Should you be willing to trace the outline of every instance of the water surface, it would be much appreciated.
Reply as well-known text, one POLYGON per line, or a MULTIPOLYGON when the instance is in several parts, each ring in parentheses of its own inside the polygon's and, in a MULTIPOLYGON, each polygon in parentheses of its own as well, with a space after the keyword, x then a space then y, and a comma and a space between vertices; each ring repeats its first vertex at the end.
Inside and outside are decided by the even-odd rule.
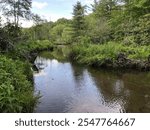
POLYGON ((150 112, 150 73, 146 72, 123 72, 107 70, 103 70, 85 67, 86 66, 80 66, 72 63, 68 61, 59 61, 55 59, 47 58, 43 56, 38 56, 35 62, 38 67, 40 71, 34 74, 35 93, 36 92, 40 91, 42 97, 40 98, 36 108, 35 112, 43 113, 47 112, 49 113, 78 112, 82 112, 80 113, 87 112, 150 112))

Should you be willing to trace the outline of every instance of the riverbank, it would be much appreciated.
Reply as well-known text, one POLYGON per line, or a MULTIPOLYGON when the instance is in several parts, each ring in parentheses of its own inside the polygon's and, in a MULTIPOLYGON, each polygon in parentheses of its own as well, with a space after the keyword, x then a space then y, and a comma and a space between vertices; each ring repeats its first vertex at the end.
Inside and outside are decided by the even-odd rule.
POLYGON ((150 70, 150 46, 146 46, 131 45, 129 46, 121 44, 121 43, 110 42, 106 44, 97 45, 91 44, 84 45, 78 44, 79 45, 74 45, 71 54, 70 52, 70 56, 73 61, 75 61, 80 64, 84 64, 89 66, 100 67, 111 68, 115 68, 130 69, 143 70, 147 71, 150 70))
POLYGON ((18 59, 13 59, 7 56, 1 55, 0 56, 0 112, 11 112, 11 113, 15 112, 19 113, 20 112, 33 112, 34 107, 37 101, 37 97, 38 96, 34 95, 33 81, 33 77, 31 69, 31 66, 28 61, 22 61, 18 59))
POLYGON ((18 44, 16 48, 17 48, 16 51, 20 53, 22 55, 26 57, 26 59, 33 63, 35 59, 39 52, 46 51, 52 51, 53 49, 53 43, 49 42, 51 41, 45 40, 39 40, 35 41, 29 41, 26 43, 22 43, 18 44))
POLYGON ((9 53, 0 53, 0 102, 0 112, 11 112, 11 113, 15 112, 19 113, 20 112, 27 112, 25 113, 33 112, 39 97, 39 95, 35 95, 34 92, 33 72, 31 69, 34 61, 39 52, 46 50, 50 50, 54 48, 53 47, 48 41, 35 41, 37 42, 32 42, 24 44, 18 44, 13 50, 8 52, 9 53))
POLYGON ((116 68, 127 69, 143 70, 147 71, 150 70, 150 46, 145 46, 131 45, 129 46, 118 43, 112 42, 105 44, 98 45, 92 44, 74 44, 66 47, 60 46, 62 47, 54 47, 54 45, 48 41, 35 41, 37 42, 32 42, 24 44, 18 44, 14 51, 10 52, 6 54, 0 54, 0 93, 1 91, 0 100, 0 112, 33 112, 35 106, 38 98, 38 96, 34 95, 33 78, 33 73, 31 70, 32 64, 39 53, 46 50, 51 52, 51 54, 46 54, 50 57, 55 58, 61 61, 63 61, 69 58, 73 61, 78 62, 76 63, 83 64, 89 66, 94 66, 94 68, 103 67, 113 69, 111 68, 118 69, 116 68))

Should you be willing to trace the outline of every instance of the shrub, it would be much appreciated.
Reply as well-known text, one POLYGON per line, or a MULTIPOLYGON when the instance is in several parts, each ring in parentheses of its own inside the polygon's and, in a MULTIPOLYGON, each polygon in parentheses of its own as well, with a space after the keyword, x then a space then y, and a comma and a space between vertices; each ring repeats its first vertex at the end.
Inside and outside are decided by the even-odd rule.
POLYGON ((31 79, 31 74, 30 69, 27 71, 26 69, 31 68, 28 65, 27 63, 24 63, 18 60, 13 60, 4 56, 0 55, 0 112, 32 112, 33 109, 35 104, 36 99, 37 98, 33 96, 33 86, 31 81, 29 81, 29 76, 31 79))

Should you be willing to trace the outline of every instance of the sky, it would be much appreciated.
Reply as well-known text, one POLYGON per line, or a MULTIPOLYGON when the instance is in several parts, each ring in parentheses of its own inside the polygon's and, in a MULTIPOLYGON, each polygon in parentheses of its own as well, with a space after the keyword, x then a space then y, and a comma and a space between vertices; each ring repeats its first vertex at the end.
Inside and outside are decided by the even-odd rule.
MULTIPOLYGON (((59 19, 60 18, 65 18, 70 19, 72 18, 73 6, 74 5, 75 5, 77 1, 79 1, 83 4, 81 5, 88 5, 92 4, 94 0, 33 0, 32 3, 32 12, 36 14, 38 14, 43 18, 48 20, 49 21, 55 21, 59 19)), ((22 21, 22 26, 25 27, 29 27, 33 25, 33 22, 31 21, 22 21)))

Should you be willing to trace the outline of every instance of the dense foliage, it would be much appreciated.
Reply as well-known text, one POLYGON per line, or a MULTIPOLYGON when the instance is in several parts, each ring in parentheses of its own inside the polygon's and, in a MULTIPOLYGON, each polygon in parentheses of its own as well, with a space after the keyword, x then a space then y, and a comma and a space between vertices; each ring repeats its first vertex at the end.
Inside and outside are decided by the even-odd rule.
POLYGON ((85 7, 81 5, 82 4, 78 1, 76 5, 74 6, 73 13, 73 25, 72 23, 73 30, 74 32, 73 37, 77 43, 78 40, 79 41, 80 38, 84 36, 85 36, 86 29, 85 20, 85 7))
POLYGON ((31 40, 47 40, 51 41, 56 44, 66 44, 70 43, 71 45, 74 41, 79 43, 85 40, 89 43, 97 44, 101 44, 106 43, 110 41, 116 41, 128 45, 134 44, 141 45, 149 45, 150 37, 149 32, 150 34, 150 13, 149 0, 135 0, 131 1, 123 0, 95 0, 94 4, 91 7, 93 11, 92 13, 88 14, 86 13, 87 7, 86 5, 82 5, 81 2, 78 2, 74 5, 73 10, 73 18, 72 20, 68 20, 63 18, 55 22, 49 22, 45 21, 26 30, 25 32, 31 40))
POLYGON ((7 56, 2 56, 1 54, 0 59, 0 112, 31 112, 33 111, 36 99, 33 94, 33 89, 31 81, 32 79, 32 73, 30 67, 30 66, 27 62, 25 63, 18 60, 13 60, 10 58, 5 57, 7 56))
MULTIPOLYGON (((18 1, 10 0, 0 0, 0 7, 4 17, 6 18, 7 22, 2 24, 1 23, 1 16, 0 19, 0 112, 33 112, 37 100, 37 96, 35 95, 34 94, 33 89, 34 91, 33 84, 33 77, 31 69, 31 66, 28 60, 28 54, 30 53, 24 53, 25 50, 20 47, 19 47, 21 43, 25 43, 27 39, 23 33, 22 29, 19 24, 20 18, 23 18, 28 19, 30 14, 31 14, 30 10, 31 6, 31 0, 16 0, 18 1)), ((30 49, 32 50, 33 48, 31 45, 30 49)), ((40 44, 37 45, 40 46, 40 44)), ((38 47, 33 47, 36 48, 38 47)))
POLYGON ((150 55, 150 45, 148 46, 143 46, 141 47, 133 45, 132 46, 128 46, 118 43, 112 42, 108 42, 110 43, 99 45, 86 45, 88 46, 83 45, 79 45, 74 47, 71 55, 73 59, 79 63, 100 67, 100 66, 105 67, 109 67, 114 68, 118 67, 140 69, 149 69, 150 65, 148 64, 150 60, 149 53, 150 55))
MULTIPOLYGON (((35 97, 33 95, 33 87, 31 79, 32 78, 30 69, 29 60, 32 55, 30 53, 46 50, 51 50, 58 45, 69 45, 72 50, 70 56, 77 62, 89 65, 97 66, 110 67, 137 68, 150 70, 150 4, 150 0, 94 0, 94 4, 90 7, 81 4, 81 2, 77 2, 73 7, 73 18, 69 20, 62 18, 54 22, 43 20, 40 16, 32 14, 31 11, 32 0, 0 0, 1 11, 6 19, 7 17, 7 22, 3 26, 0 18, 0 112, 31 112, 33 109, 35 101, 35 97), (22 28, 19 23, 20 19, 21 18, 34 20, 34 25, 30 28, 22 28), (89 7, 92 11, 90 14, 86 12, 89 7)), ((57 53, 51 53, 56 57, 57 57, 57 53)))
POLYGON ((82 38, 77 46, 75 46, 71 54, 77 62, 86 64, 91 65, 116 67, 133 68, 150 68, 150 62, 149 60, 150 56, 150 11, 149 0, 135 0, 131 1, 123 0, 95 0, 93 7, 93 12, 85 17, 87 28, 86 35, 82 38))

